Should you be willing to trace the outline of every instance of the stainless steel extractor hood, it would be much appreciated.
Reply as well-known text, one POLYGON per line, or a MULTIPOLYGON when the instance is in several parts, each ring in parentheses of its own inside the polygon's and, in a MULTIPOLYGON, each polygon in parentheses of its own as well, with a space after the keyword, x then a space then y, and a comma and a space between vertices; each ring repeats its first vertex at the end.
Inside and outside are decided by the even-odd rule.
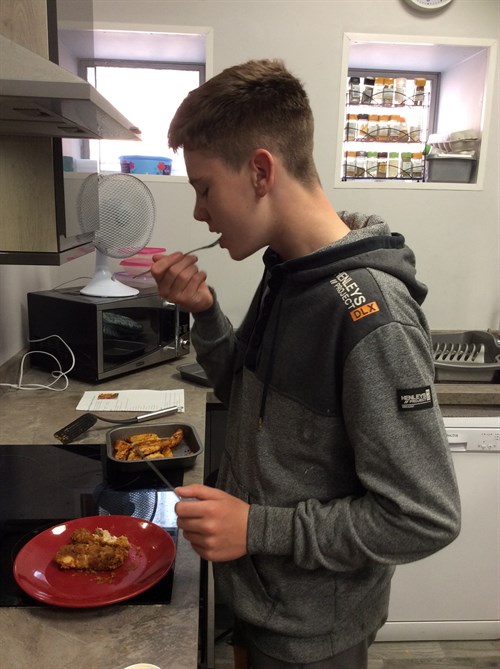
POLYGON ((139 140, 140 131, 109 103, 92 85, 68 71, 0 34, 0 135, 10 135, 139 140))

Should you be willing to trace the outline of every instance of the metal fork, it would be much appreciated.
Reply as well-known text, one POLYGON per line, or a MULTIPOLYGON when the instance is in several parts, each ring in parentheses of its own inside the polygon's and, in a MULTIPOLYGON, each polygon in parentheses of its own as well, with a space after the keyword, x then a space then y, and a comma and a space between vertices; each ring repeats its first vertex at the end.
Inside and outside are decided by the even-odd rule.
MULTIPOLYGON (((196 252, 214 247, 219 244, 221 237, 221 236, 214 241, 206 245, 200 246, 202 247, 197 247, 184 253, 184 255, 189 255, 196 252)), ((149 273, 151 268, 148 268, 148 269, 138 274, 134 275, 134 278, 146 275, 148 273, 149 273)))

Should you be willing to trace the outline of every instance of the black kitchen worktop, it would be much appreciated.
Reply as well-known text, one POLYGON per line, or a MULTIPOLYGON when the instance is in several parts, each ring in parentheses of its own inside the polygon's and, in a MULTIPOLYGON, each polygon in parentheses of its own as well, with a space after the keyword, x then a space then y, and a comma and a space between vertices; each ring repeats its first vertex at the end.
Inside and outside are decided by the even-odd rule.
MULTIPOLYGON (((109 469, 104 445, 38 445, 35 449, 31 444, 0 447, 0 606, 37 606, 41 605, 22 591, 13 578, 13 564, 18 551, 36 535, 50 527, 66 521, 85 516, 125 515, 141 518, 161 526, 177 541, 176 515, 173 508, 177 498, 151 470, 129 475, 109 469)), ((134 604, 166 604, 170 602, 173 579, 173 569, 158 584, 130 600, 134 604)), ((174 486, 182 484, 183 470, 168 471, 168 478, 174 486)))

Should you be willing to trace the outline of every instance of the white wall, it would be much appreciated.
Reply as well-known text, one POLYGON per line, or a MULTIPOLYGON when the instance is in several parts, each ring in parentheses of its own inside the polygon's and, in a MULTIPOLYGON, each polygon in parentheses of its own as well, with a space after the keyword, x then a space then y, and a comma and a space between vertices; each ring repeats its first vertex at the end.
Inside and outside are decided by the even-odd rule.
MULTIPOLYGON (((334 162, 340 153, 337 144, 337 130, 341 73, 342 40, 344 32, 488 38, 499 38, 500 3, 496 0, 455 0, 443 13, 418 15, 408 10, 403 0, 163 0, 94 0, 94 21, 147 24, 212 26, 214 30, 214 72, 250 58, 281 57, 306 86, 316 118, 315 157, 326 193, 336 208, 377 213, 386 217, 392 229, 403 233, 416 253, 419 278, 429 285, 430 293, 424 306, 432 329, 500 329, 499 126, 499 100, 498 69, 494 95, 486 177, 483 191, 418 191, 334 189, 334 162)), ((25 292, 55 286, 74 277, 92 273, 92 259, 83 258, 60 268, 33 268, 0 266, 0 363, 22 348, 26 340, 25 292)), ((165 183, 147 182, 154 195, 159 214, 152 245, 185 249, 210 237, 204 225, 191 219, 193 199, 189 185, 184 183, 165 183)), ((232 262, 223 250, 214 249, 199 257, 228 314, 235 324, 239 322, 261 273, 260 256, 240 263, 232 262)))
POLYGON ((486 79, 487 59, 487 51, 486 49, 442 74, 440 84, 440 102, 436 132, 445 134, 466 129, 474 129, 480 131, 482 123, 482 115, 484 91, 484 83, 486 79))

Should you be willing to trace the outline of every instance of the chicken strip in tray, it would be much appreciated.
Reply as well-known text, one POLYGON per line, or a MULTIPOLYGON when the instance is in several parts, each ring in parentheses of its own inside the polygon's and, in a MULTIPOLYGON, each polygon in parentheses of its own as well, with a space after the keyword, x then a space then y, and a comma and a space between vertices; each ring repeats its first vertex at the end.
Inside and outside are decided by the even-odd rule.
POLYGON ((156 433, 144 433, 133 435, 124 439, 119 439, 114 442, 113 447, 115 458, 119 460, 133 460, 148 459, 169 458, 173 457, 173 449, 180 445, 184 438, 184 432, 182 428, 177 428, 170 437, 160 438, 156 433))

